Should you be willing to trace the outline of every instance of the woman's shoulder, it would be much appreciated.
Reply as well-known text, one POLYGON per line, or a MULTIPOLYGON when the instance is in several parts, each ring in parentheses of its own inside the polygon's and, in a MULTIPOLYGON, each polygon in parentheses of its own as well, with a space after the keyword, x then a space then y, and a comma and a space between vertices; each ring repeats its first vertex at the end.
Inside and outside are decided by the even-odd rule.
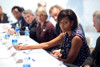
POLYGON ((51 29, 55 29, 55 28, 52 23, 48 21, 48 23, 47 21, 45 25, 48 30, 51 29))
POLYGON ((72 40, 73 41, 78 43, 82 41, 82 39, 78 36, 74 36, 72 40))
POLYGON ((85 41, 86 39, 85 40, 85 35, 83 35, 81 31, 77 29, 76 29, 73 34, 73 37, 78 37, 85 41))
POLYGON ((53 24, 49 21, 47 21, 47 25, 49 26, 53 26, 53 24))
POLYGON ((86 36, 84 35, 83 35, 82 31, 81 31, 77 29, 75 32, 75 35, 80 37, 83 38, 86 36))

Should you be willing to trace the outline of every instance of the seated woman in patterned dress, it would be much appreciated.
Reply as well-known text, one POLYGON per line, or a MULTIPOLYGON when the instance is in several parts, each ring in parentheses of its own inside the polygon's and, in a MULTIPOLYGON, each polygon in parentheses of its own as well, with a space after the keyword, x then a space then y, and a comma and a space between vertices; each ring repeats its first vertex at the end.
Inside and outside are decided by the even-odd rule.
POLYGON ((40 48, 47 49, 57 45, 62 42, 64 42, 64 44, 62 46, 61 50, 58 51, 60 52, 54 52, 52 55, 65 63, 70 63, 80 66, 84 61, 90 54, 89 48, 86 41, 85 36, 78 30, 77 29, 78 24, 77 19, 77 17, 75 13, 70 9, 66 9, 62 10, 59 14, 57 19, 61 29, 63 32, 58 36, 52 40, 47 42, 41 43, 37 45, 26 46, 18 45, 17 45, 13 47, 18 48, 18 50, 33 49, 38 49, 40 48))

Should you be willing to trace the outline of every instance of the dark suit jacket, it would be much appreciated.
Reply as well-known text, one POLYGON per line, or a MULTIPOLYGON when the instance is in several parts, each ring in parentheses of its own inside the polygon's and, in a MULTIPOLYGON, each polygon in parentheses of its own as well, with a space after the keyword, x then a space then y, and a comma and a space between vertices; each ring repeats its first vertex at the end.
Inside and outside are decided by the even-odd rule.
POLYGON ((56 25, 56 36, 57 36, 62 32, 60 27, 58 22, 56 25))
POLYGON ((87 58, 83 64, 83 66, 87 64, 91 66, 92 67, 100 67, 100 37, 98 37, 96 44, 96 46, 90 57, 87 58))
POLYGON ((33 40, 37 41, 36 34, 36 30, 37 22, 35 18, 34 21, 28 26, 30 31, 30 38, 35 39, 33 40))
POLYGON ((8 20, 8 18, 6 14, 4 12, 3 15, 4 13, 3 20, 4 21, 0 21, 0 23, 9 23, 8 20))

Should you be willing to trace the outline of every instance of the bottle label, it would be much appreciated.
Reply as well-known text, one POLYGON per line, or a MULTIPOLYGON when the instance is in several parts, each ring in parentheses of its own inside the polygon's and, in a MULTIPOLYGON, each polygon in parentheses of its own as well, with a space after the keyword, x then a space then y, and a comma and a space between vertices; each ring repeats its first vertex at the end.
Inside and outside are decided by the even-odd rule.
POLYGON ((29 32, 25 32, 25 35, 29 35, 29 32))
POLYGON ((17 27, 16 31, 20 31, 19 27, 18 29, 17 27))
POLYGON ((14 44, 12 45, 17 44, 17 39, 12 39, 12 44, 14 44))
POLYGON ((23 64, 23 67, 31 67, 30 64, 23 64))
POLYGON ((8 34, 6 35, 5 36, 6 39, 10 38, 10 35, 8 34))

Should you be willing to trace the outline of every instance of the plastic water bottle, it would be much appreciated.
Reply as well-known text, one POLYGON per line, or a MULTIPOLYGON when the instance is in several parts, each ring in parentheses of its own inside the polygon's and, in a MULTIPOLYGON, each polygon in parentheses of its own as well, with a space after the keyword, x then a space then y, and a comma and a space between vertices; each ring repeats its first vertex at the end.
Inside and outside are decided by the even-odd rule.
POLYGON ((4 40, 7 47, 8 49, 9 46, 10 36, 7 32, 5 35, 5 40, 4 40))
POLYGON ((10 35, 9 34, 5 34, 5 39, 9 39, 10 37, 10 35))
POLYGON ((20 26, 19 28, 18 24, 16 24, 16 29, 15 27, 16 33, 16 37, 19 38, 20 36, 20 26))
POLYGON ((28 27, 26 27, 25 32, 25 39, 27 42, 27 38, 28 39, 30 34, 29 31, 28 27))
POLYGON ((15 35, 14 36, 12 40, 12 45, 17 45, 18 43, 18 41, 15 35))
POLYGON ((25 36, 29 37, 29 33, 30 35, 28 27, 26 27, 25 32, 25 36))
POLYGON ((30 62, 31 58, 30 57, 26 57, 28 58, 25 58, 25 64, 24 62, 23 67, 31 67, 30 62))

